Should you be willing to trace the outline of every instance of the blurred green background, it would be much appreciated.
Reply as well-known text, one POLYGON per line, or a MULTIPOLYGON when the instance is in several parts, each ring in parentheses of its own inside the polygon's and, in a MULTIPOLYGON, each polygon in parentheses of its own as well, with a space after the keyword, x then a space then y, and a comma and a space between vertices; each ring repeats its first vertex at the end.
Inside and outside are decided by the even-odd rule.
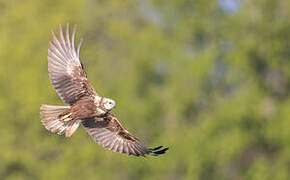
POLYGON ((233 180, 250 179, 257 180, 285 180, 290 178, 290 100, 289 96, 290 80, 290 1, 282 0, 217 0, 213 1, 195 0, 82 0, 41 0, 0 0, 0 169, 0 179, 144 179, 233 180), (97 91, 103 96, 110 97, 117 101, 117 108, 113 110, 124 126, 135 135, 147 146, 165 145, 170 147, 168 153, 159 157, 137 158, 108 151, 94 143, 82 127, 70 139, 49 133, 40 123, 39 110, 40 104, 64 105, 50 84, 47 71, 47 51, 52 29, 56 31, 59 24, 78 24, 77 38, 84 37, 81 55, 89 79, 97 91))

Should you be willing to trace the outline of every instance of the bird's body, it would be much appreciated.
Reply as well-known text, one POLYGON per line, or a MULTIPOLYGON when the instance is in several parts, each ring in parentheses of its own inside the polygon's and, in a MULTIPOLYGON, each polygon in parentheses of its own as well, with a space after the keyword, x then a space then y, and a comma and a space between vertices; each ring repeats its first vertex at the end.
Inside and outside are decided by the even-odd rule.
POLYGON ((68 114, 72 114, 69 116, 73 119, 82 119, 98 117, 102 117, 107 113, 108 113, 110 109, 109 110, 104 107, 104 102, 103 102, 105 98, 98 98, 98 100, 95 98, 89 96, 85 96, 81 98, 72 105, 68 112, 65 112, 64 115, 68 114))
POLYGON ((53 40, 48 51, 48 70, 51 84, 65 103, 69 104, 69 106, 60 106, 42 105, 40 109, 41 113, 42 122, 45 128, 56 134, 63 135, 67 137, 71 137, 80 125, 81 123, 90 136, 97 142, 104 147, 113 151, 137 156, 145 156, 146 154, 157 155, 165 153, 168 148, 162 149, 160 151, 161 146, 154 149, 150 149, 143 146, 138 139, 133 136, 125 129, 122 126, 111 111, 116 105, 114 100, 99 96, 88 81, 87 76, 83 68, 79 55, 81 44, 81 40, 76 51, 74 45, 76 29, 74 26, 71 38, 69 31, 69 25, 66 26, 65 38, 60 24, 59 31, 60 38, 59 40, 52 31, 53 40))

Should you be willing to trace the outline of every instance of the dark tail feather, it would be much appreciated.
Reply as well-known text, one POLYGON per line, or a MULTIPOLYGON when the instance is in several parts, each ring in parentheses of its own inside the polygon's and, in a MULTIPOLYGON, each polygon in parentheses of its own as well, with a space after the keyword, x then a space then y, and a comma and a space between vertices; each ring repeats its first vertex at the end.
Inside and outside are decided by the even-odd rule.
POLYGON ((166 152, 169 148, 168 147, 166 148, 160 149, 164 146, 157 146, 159 147, 151 148, 147 149, 153 154, 149 154, 153 156, 158 156, 162 154, 166 153, 166 152))

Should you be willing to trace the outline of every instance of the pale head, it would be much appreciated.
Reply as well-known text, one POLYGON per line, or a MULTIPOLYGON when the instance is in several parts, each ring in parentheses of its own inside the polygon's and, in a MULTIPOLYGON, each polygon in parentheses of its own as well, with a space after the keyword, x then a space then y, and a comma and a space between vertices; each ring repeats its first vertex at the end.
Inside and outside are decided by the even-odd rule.
POLYGON ((103 102, 102 100, 103 106, 104 108, 109 111, 114 108, 115 108, 116 104, 114 100, 107 98, 103 98, 103 102))

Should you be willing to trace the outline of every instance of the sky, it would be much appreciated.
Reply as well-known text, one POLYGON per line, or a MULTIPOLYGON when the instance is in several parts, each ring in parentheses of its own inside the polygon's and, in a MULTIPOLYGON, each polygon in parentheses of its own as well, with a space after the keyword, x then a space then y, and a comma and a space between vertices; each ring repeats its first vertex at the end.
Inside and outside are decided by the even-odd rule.
POLYGON ((241 0, 219 0, 219 3, 223 10, 230 13, 236 12, 241 4, 241 0))

